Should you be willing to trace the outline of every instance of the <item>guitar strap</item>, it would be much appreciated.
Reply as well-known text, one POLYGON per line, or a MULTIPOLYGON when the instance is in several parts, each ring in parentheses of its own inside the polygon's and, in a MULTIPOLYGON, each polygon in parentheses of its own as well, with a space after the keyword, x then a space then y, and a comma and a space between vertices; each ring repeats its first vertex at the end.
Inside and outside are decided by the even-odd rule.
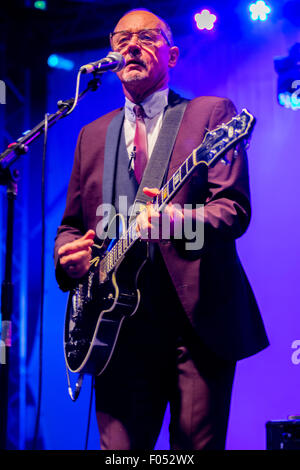
POLYGON ((181 98, 173 93, 177 99, 175 105, 169 105, 166 110, 161 129, 152 153, 147 165, 136 195, 129 223, 130 224, 139 212, 142 210, 146 203, 152 199, 143 193, 143 187, 157 188, 161 188, 168 166, 169 161, 181 123, 185 110, 189 100, 181 98))

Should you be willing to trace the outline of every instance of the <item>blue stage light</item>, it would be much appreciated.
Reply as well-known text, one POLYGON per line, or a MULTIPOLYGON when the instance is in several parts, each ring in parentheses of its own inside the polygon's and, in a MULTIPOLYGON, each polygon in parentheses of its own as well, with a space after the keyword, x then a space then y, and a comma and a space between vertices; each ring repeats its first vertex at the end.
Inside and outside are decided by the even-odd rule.
MULTIPOLYGON (((280 93, 278 96, 278 103, 282 106, 289 109, 296 110, 300 110, 300 95, 299 90, 300 92, 300 86, 299 86, 298 90, 297 90, 292 94, 288 92, 284 93, 280 93)), ((300 80, 299 83, 300 84, 300 80)))
POLYGON ((204 30, 204 29, 208 30, 212 30, 217 19, 217 17, 208 10, 204 9, 199 13, 195 14, 194 18, 196 22, 198 30, 204 30))
POLYGON ((260 20, 261 21, 265 21, 268 19, 268 15, 271 13, 271 9, 263 0, 259 0, 254 3, 250 4, 249 8, 251 19, 254 21, 260 20))
POLYGON ((56 68, 65 70, 69 71, 73 69, 74 67, 74 62, 70 60, 55 54, 51 54, 48 58, 48 65, 53 68, 56 68))
POLYGON ((289 50, 288 56, 284 57, 278 57, 274 58, 274 68, 278 75, 277 84, 277 98, 280 105, 293 110, 300 110, 300 43, 295 43, 289 50))

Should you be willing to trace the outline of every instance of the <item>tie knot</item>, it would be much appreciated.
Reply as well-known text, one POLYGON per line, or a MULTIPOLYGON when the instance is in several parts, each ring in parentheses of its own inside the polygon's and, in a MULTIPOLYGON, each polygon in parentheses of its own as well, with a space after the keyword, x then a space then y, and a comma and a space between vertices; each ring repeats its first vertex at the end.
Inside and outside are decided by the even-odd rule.
POLYGON ((140 105, 135 105, 133 109, 133 110, 135 114, 137 119, 142 119, 146 116, 145 113, 145 112, 142 106, 140 105))

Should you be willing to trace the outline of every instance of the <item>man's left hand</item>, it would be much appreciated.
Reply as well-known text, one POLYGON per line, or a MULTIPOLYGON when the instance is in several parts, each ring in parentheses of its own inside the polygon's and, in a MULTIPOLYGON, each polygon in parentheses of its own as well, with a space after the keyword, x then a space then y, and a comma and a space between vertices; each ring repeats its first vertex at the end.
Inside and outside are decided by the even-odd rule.
MULTIPOLYGON (((136 228, 139 235, 144 241, 155 241, 167 239, 174 234, 174 228, 176 224, 182 224, 183 220, 183 212, 176 207, 170 202, 164 209, 162 213, 157 211, 153 203, 149 202, 144 210, 137 216, 136 223, 136 228), (162 219, 164 219, 163 224, 162 219)), ((150 188, 144 187, 143 192, 149 197, 153 198, 159 194, 160 190, 156 188, 150 188)))

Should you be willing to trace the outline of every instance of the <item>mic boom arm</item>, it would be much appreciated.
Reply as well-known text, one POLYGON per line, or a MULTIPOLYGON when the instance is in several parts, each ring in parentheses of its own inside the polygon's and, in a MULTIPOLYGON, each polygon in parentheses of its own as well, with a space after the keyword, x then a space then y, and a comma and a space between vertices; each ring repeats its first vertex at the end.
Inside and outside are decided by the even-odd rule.
MULTIPOLYGON (((10 144, 5 151, 0 154, 0 185, 1 183, 1 173, 10 167, 19 157, 19 156, 28 152, 30 144, 44 134, 45 128, 45 119, 21 137, 15 142, 10 144)), ((54 124, 62 118, 68 115, 73 109, 75 99, 73 98, 64 101, 60 100, 57 104, 59 109, 56 113, 49 115, 47 121, 48 128, 52 127, 54 124)), ((96 91, 100 84, 100 76, 96 76, 89 82, 87 88, 80 93, 78 101, 90 90, 92 91, 96 91)))

